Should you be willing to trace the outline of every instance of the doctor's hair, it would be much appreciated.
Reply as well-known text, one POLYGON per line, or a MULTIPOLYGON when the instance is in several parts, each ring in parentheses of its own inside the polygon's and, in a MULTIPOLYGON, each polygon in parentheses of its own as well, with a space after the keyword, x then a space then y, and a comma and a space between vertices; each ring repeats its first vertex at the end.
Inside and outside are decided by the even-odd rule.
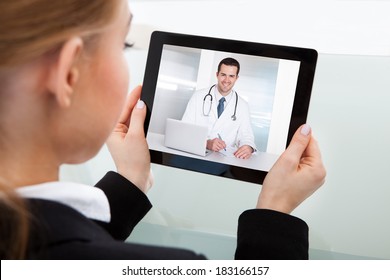
POLYGON ((6 68, 15 67, 38 58, 47 53, 52 52, 60 48, 67 40, 73 36, 79 36, 83 38, 84 43, 88 43, 88 39, 92 39, 106 27, 114 18, 119 6, 119 0, 63 0, 59 1, 47 0, 14 0, 10 1, 0 1, 0 68, 6 68))
POLYGON ((236 75, 238 76, 238 75, 240 71, 240 66, 239 62, 235 59, 231 57, 227 57, 227 58, 222 59, 218 65, 218 71, 219 73, 222 64, 225 65, 229 66, 233 66, 237 67, 237 71, 236 75))

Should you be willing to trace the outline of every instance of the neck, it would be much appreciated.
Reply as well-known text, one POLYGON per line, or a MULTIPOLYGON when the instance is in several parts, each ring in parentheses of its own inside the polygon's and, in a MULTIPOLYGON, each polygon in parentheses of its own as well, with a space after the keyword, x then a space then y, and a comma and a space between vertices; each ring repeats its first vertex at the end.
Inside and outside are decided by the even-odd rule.
POLYGON ((226 92, 222 91, 219 87, 217 87, 218 91, 221 96, 226 97, 228 95, 229 95, 232 90, 230 90, 226 92))
POLYGON ((33 94, 21 94, 25 91, 21 90, 8 93, 3 92, 3 97, 1 101, 0 120, 0 177, 7 185, 15 187, 29 185, 56 180, 59 178, 59 162, 50 141, 51 136, 47 134, 48 120, 52 119, 50 115, 45 114, 44 110, 40 107, 36 105, 33 94), (17 102, 14 100, 18 98, 17 102))
POLYGON ((38 147, 33 147, 29 144, 30 140, 26 140, 20 145, 2 145, 5 143, 1 143, 0 152, 1 156, 0 163, 0 176, 3 182, 10 186, 15 187, 30 185, 52 181, 57 181, 59 177, 59 165, 54 162, 50 156, 38 147), (17 149, 14 147, 20 147, 17 149))

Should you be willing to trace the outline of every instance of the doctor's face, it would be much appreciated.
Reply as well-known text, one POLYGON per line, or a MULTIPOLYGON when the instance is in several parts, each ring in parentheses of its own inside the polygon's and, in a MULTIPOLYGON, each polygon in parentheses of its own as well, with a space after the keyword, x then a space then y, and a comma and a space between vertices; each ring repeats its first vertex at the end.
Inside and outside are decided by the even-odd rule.
POLYGON ((234 85, 238 78, 237 71, 238 70, 236 66, 230 66, 223 64, 222 64, 220 68, 220 71, 216 73, 217 78, 218 82, 217 86, 219 91, 221 95, 226 96, 232 89, 234 85))

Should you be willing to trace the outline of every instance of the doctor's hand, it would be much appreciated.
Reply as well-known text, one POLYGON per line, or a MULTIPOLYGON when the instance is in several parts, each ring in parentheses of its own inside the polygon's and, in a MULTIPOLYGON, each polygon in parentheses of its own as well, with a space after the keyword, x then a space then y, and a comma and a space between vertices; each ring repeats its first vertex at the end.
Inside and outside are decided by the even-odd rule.
POLYGON ((234 155, 236 158, 245 159, 249 159, 251 156, 253 152, 253 148, 251 146, 247 145, 242 145, 234 154, 234 155))
POLYGON ((143 101, 139 101, 141 90, 141 86, 136 87, 128 97, 127 100, 117 124, 107 141, 107 145, 115 163, 118 173, 125 177, 145 193, 150 189, 153 183, 153 177, 151 173, 150 158, 149 151, 144 132, 144 123, 146 115, 146 107, 143 101))
POLYGON ((222 140, 218 138, 215 138, 211 140, 207 140, 207 144, 206 147, 208 150, 214 151, 216 152, 226 148, 226 143, 222 140))
POLYGON ((261 192, 257 204, 257 208, 270 209, 289 214, 300 204, 317 190, 325 182, 326 171, 321 158, 320 150, 316 141, 311 134, 311 128, 307 125, 302 125, 294 135, 288 147, 271 169, 265 178, 261 192))

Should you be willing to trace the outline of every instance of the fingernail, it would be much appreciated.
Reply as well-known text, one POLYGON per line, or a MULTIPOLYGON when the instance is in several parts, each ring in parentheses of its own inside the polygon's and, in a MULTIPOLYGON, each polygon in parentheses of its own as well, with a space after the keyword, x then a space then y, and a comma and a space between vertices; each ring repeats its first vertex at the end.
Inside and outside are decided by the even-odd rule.
POLYGON ((137 105, 136 103, 136 108, 141 109, 143 109, 145 105, 145 104, 142 100, 138 100, 137 105))
POLYGON ((308 124, 304 124, 302 127, 300 133, 306 136, 308 136, 310 134, 311 128, 308 124))

